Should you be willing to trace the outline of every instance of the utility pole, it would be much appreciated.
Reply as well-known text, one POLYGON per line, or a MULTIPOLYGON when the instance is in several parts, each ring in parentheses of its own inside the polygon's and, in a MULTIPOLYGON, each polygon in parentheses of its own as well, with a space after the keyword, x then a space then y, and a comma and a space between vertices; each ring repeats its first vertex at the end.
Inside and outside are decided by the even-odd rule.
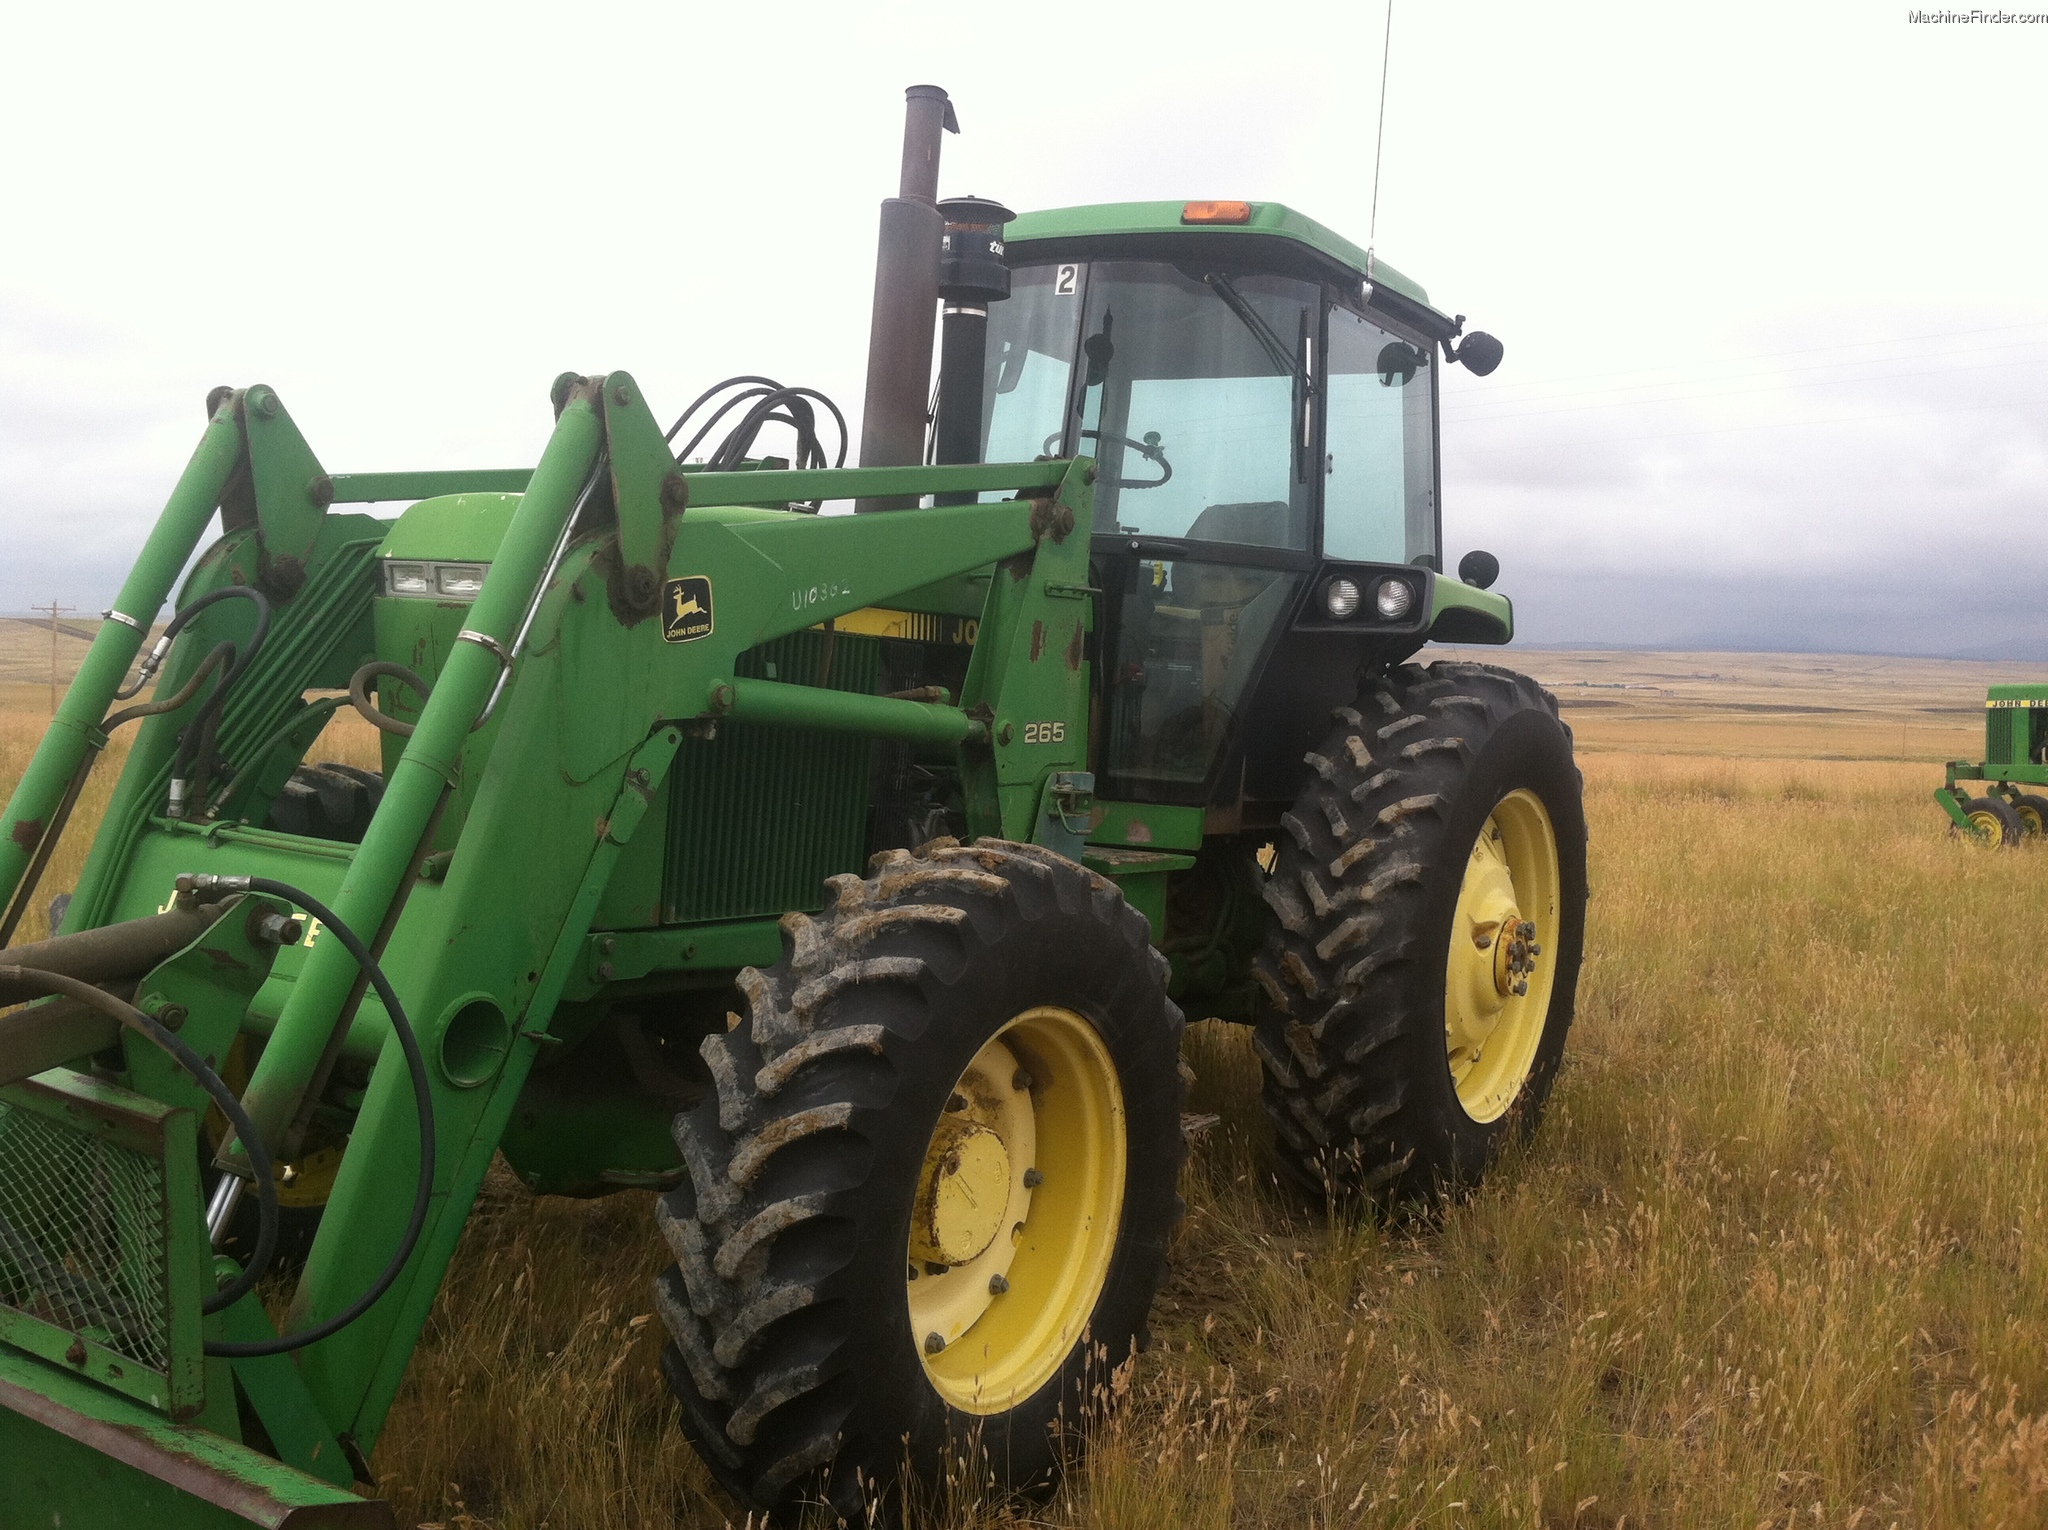
POLYGON ((59 636, 58 615, 78 609, 60 605, 54 600, 46 605, 30 607, 35 611, 48 613, 50 620, 51 654, 50 687, 50 710, 53 717, 57 713, 59 701, 59 636))

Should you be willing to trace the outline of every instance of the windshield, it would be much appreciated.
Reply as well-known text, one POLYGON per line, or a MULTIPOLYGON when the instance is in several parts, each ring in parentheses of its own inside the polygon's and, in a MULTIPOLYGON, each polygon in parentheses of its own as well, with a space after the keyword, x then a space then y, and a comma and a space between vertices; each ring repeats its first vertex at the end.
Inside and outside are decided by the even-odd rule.
POLYGON ((1080 291, 1084 267, 1070 265, 1025 267, 1012 273, 1011 296, 990 306, 983 395, 982 462, 1027 462, 1057 450, 1079 334, 1080 291))
POLYGON ((1331 558, 1409 564, 1438 555, 1438 536, 1433 434, 1435 373, 1428 345, 1412 342, 1342 307, 1330 313, 1325 452, 1324 554, 1331 558))
POLYGON ((1308 550, 1311 483, 1302 430, 1307 417, 1303 379, 1322 294, 1312 283, 1267 275, 1236 275, 1151 261, 1026 266, 1014 272, 1011 298, 991 306, 984 395, 983 461, 1013 461, 1071 452, 1097 457, 1096 531, 1308 550))
POLYGON ((1317 286, 1288 278, 1189 271, 1157 262, 1097 262, 1091 269, 1081 348, 1087 368, 1075 406, 1080 439, 1069 448, 1098 456, 1095 530, 1307 550, 1310 495, 1301 444, 1306 402, 1300 382, 1321 299, 1317 286))

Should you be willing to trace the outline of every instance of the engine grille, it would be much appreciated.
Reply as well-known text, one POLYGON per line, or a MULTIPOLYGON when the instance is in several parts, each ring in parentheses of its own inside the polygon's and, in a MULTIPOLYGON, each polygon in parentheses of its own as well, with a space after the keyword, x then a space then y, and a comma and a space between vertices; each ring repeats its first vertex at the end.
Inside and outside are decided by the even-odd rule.
POLYGON ((66 1070, 56 1070, 0 1092, 0 1337, 51 1360, 61 1360, 93 1379, 181 1415, 196 1404, 204 1382, 199 1360, 197 1163, 194 1116, 66 1070))
MULTIPOLYGON (((873 742, 862 736, 725 723, 713 740, 685 739, 674 764, 664 879, 664 919, 672 924, 819 910, 825 903, 824 879, 836 873, 860 870, 865 860, 873 742)), ((804 631, 749 650, 734 666, 738 676, 804 684, 823 682, 832 689, 873 694, 880 668, 881 640, 853 634, 804 631)))
POLYGON ((103 1345, 151 1369, 163 1371, 169 1364, 168 1305, 161 1248, 164 1240, 162 1165, 149 1158, 85 1136, 0 1100, 0 1302, 68 1331, 104 1330, 103 1345))

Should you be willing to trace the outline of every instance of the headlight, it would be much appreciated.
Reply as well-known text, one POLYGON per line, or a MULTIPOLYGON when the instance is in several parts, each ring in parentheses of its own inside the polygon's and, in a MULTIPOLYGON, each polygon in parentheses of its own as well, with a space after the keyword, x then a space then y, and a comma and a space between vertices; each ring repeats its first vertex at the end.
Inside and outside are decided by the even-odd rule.
POLYGON ((384 560, 382 564, 382 594, 394 597, 468 602, 478 598, 489 567, 488 563, 384 560))
POLYGON ((1341 576, 1328 580, 1323 591, 1323 598, 1326 610, 1333 619, 1345 620, 1354 614, 1360 605, 1361 593, 1358 585, 1352 580, 1341 576))
POLYGON ((1398 620, 1409 612, 1414 602, 1414 591, 1410 584, 1398 578, 1387 578, 1379 584, 1375 593, 1375 605, 1380 615, 1387 620, 1398 620))
POLYGON ((481 590, 487 566, 471 564, 444 564, 438 566, 436 572, 438 589, 442 595, 458 599, 473 600, 481 590))
POLYGON ((389 594, 407 596, 431 596, 434 590, 429 564, 390 562, 386 564, 386 587, 389 594))

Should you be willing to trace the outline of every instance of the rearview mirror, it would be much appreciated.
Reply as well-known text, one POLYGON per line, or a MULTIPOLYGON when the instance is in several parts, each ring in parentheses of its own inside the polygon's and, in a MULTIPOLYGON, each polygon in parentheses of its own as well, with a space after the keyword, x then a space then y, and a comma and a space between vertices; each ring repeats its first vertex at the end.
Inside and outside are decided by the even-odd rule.
POLYGON ((1458 567, 1458 577, 1467 584, 1480 589, 1490 588, 1497 579, 1500 571, 1499 561, 1495 555, 1483 550, 1473 550, 1464 555, 1458 567))
POLYGON ((1504 345, 1487 332, 1475 331, 1465 337, 1451 355, 1452 360, 1463 363, 1475 376, 1487 376, 1498 367, 1504 357, 1504 345))

